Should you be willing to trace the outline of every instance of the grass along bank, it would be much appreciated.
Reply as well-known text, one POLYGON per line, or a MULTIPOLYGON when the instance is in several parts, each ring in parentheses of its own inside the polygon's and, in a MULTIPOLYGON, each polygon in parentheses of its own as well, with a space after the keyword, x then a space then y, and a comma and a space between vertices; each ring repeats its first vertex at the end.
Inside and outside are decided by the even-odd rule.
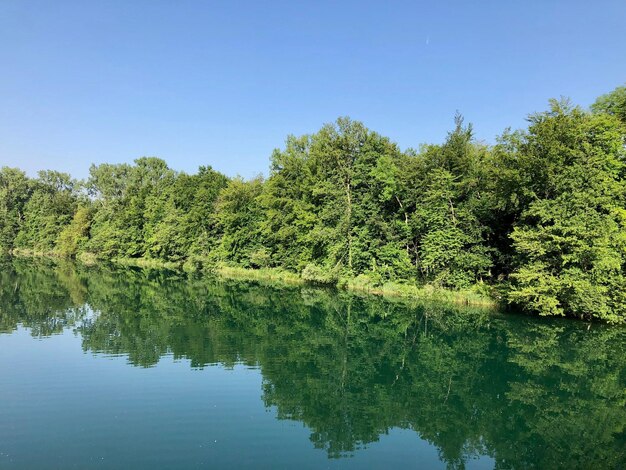
MULTIPOLYGON (((278 268, 262 268, 254 269, 224 264, 217 264, 206 271, 226 279, 279 283, 292 286, 297 285, 313 285, 331 287, 374 295, 441 302, 472 306, 491 308, 497 308, 500 304, 494 297, 489 286, 483 283, 475 285, 471 288, 462 290, 453 290, 431 285, 421 286, 389 282, 379 285, 374 284, 364 276, 353 278, 343 278, 332 284, 321 284, 304 279, 301 275, 278 268)), ((132 266, 151 269, 160 269, 183 270, 187 272, 198 272, 188 264, 168 262, 154 259, 136 258, 116 258, 113 263, 125 266, 132 266)))
MULTIPOLYGON (((149 269, 166 269, 191 273, 201 272, 229 279, 277 283, 290 286, 299 285, 313 285, 330 287, 368 294, 389 297, 431 301, 497 309, 500 305, 492 288, 484 283, 477 284, 468 289, 460 290, 453 290, 431 285, 422 286, 390 282, 378 284, 366 276, 362 275, 354 278, 340 278, 329 283, 321 283, 305 279, 299 274, 279 268, 265 268, 253 269, 219 263, 215 265, 199 267, 191 263, 171 262, 148 258, 116 258, 109 260, 103 260, 90 253, 79 253, 77 260, 84 265, 91 266, 104 262, 109 262, 116 265, 149 269)), ((19 249, 11 251, 13 256, 20 257, 40 257, 61 259, 65 258, 58 253, 19 249)))
MULTIPOLYGON (((421 286, 388 282, 378 286, 364 280, 363 275, 356 278, 341 279, 332 287, 374 295, 441 302, 497 309, 501 305, 491 292, 491 288, 485 284, 478 284, 469 289, 461 290, 453 290, 429 285, 421 286)), ((278 282, 290 285, 321 285, 306 280, 296 273, 274 268, 249 269, 224 265, 220 265, 214 270, 219 276, 231 279, 266 281, 278 282)))

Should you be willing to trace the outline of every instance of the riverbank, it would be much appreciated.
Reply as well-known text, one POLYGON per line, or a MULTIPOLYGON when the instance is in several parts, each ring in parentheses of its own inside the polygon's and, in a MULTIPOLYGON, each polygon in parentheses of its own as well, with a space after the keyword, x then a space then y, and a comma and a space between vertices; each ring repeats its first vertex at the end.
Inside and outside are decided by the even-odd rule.
MULTIPOLYGON (((440 302, 494 309, 499 307, 500 303, 491 292, 490 286, 481 283, 464 290, 452 290, 430 285, 422 286, 389 282, 378 285, 371 282, 364 276, 353 278, 341 278, 333 287, 344 290, 378 296, 440 302)), ((277 268, 265 268, 253 269, 224 264, 218 264, 204 270, 213 275, 228 279, 276 283, 292 286, 301 285, 320 285, 303 279, 299 274, 277 268)), ((116 258, 109 260, 102 260, 89 253, 82 253, 78 256, 77 261, 87 266, 93 266, 104 262, 122 266, 135 267, 146 269, 164 269, 190 273, 199 272, 198 268, 188 263, 168 262, 156 259, 142 258, 116 258)), ((11 255, 18 257, 27 257, 59 259, 65 258, 57 253, 20 249, 12 251, 11 255)))
MULTIPOLYGON (((464 305, 492 308, 496 308, 500 305, 495 299, 480 291, 488 289, 486 285, 476 286, 476 290, 469 289, 460 291, 455 291, 427 285, 419 287, 412 285, 387 282, 381 286, 376 286, 362 282, 357 278, 341 279, 335 287, 345 290, 386 297, 398 297, 410 299, 443 302, 464 305)), ((219 276, 232 279, 265 281, 278 282, 291 285, 316 285, 303 279, 298 274, 278 269, 267 268, 259 269, 249 269, 224 265, 216 267, 216 271, 219 276)))
MULTIPOLYGON (((409 299, 433 301, 488 308, 498 308, 500 304, 493 294, 490 294, 490 287, 485 284, 477 284, 470 289, 460 290, 452 290, 430 285, 421 286, 389 282, 380 285, 376 285, 361 277, 341 279, 333 287, 350 291, 386 297, 397 297, 409 299)), ((265 268, 253 269, 223 264, 218 264, 209 268, 211 273, 228 279, 278 283, 292 286, 297 285, 320 285, 303 279, 299 274, 277 268, 265 268)), ((180 270, 194 273, 194 268, 186 264, 166 262, 160 260, 140 258, 119 258, 112 260, 114 264, 144 268, 180 270)))

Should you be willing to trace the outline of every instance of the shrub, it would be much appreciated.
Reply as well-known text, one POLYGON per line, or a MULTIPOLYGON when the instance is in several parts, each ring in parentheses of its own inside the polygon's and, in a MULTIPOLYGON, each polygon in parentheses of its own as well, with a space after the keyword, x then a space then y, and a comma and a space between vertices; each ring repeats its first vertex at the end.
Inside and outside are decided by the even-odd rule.
POLYGON ((309 283, 321 285, 336 285, 338 281, 338 274, 333 270, 311 263, 306 266, 302 272, 301 276, 303 280, 309 283))

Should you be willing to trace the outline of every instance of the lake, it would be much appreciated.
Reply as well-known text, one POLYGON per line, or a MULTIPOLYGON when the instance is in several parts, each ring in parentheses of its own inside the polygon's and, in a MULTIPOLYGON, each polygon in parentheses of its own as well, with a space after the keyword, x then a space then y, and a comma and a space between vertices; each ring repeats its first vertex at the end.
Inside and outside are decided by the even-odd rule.
POLYGON ((460 307, 393 300, 304 287, 284 287, 206 278, 189 278, 173 272, 125 268, 83 267, 67 263, 6 259, 0 265, 0 468, 314 468, 465 468, 469 469, 564 468, 626 468, 626 328, 561 319, 543 319, 460 307))

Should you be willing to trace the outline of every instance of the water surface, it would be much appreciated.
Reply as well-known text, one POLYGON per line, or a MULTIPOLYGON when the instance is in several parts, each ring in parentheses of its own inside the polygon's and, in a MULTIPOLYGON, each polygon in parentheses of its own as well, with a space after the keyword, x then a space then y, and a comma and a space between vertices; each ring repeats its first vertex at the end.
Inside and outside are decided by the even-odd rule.
POLYGON ((0 264, 0 468, 348 468, 624 468, 626 464, 626 329, 564 320, 548 320, 437 305, 411 304, 324 290, 264 286, 253 283, 187 278, 174 273, 7 260, 0 264))

